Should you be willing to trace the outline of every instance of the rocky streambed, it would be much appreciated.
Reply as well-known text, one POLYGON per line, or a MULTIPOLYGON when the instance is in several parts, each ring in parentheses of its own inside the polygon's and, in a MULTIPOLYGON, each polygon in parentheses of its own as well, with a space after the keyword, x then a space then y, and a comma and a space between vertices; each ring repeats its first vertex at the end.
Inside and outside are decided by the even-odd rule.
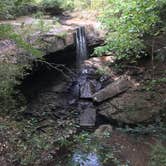
MULTIPOLYGON (((164 94, 165 84, 153 85, 154 91, 147 91, 147 82, 151 77, 151 66, 147 67, 149 64, 148 60, 144 65, 132 66, 125 66, 122 72, 113 67, 114 58, 108 57, 92 58, 86 60, 80 71, 76 73, 74 68, 69 67, 74 66, 72 61, 66 65, 72 72, 67 72, 63 70, 69 77, 66 78, 62 73, 56 70, 48 68, 45 64, 38 64, 34 72, 25 79, 22 85, 23 91, 27 99, 27 106, 22 113, 22 117, 16 121, 12 121, 7 118, 3 119, 3 125, 1 129, 1 141, 4 146, 1 150, 2 155, 1 160, 2 165, 50 165, 65 166, 77 164, 84 166, 85 165, 94 166, 99 165, 122 165, 141 166, 148 165, 151 156, 152 146, 156 145, 159 139, 157 134, 161 129, 160 122, 165 122, 165 116, 164 112, 165 108, 165 92, 164 94), (8 130, 8 136, 4 138, 5 134, 8 130), (139 128, 141 124, 144 128, 139 128)), ((164 76, 165 66, 160 63, 156 72, 156 77, 164 76)))
MULTIPOLYGON (((161 80, 160 84, 150 83, 152 79, 159 80, 166 76, 165 70, 165 66, 162 62, 156 61, 156 70, 152 72, 152 67, 149 60, 133 65, 125 63, 117 67, 115 61, 114 57, 110 56, 97 57, 79 62, 79 71, 75 69, 77 67, 76 49, 73 35, 82 20, 64 20, 64 24, 60 29, 67 28, 68 30, 62 32, 72 32, 65 35, 61 32, 59 37, 53 31, 42 34, 37 32, 37 37, 34 35, 27 39, 34 44, 36 48, 43 52, 44 57, 44 61, 35 62, 32 70, 19 87, 26 98, 27 104, 20 110, 17 119, 13 119, 6 117, 0 119, 2 123, 0 127, 1 134, 0 163, 5 166, 11 165, 46 166, 70 166, 78 165, 83 166, 112 166, 116 165, 125 166, 148 166, 151 156, 152 146, 157 144, 160 136, 159 132, 164 132, 161 126, 166 120, 165 113, 166 105, 165 82, 161 80), (59 65, 58 68, 48 65, 48 63, 59 65), (42 39, 39 43, 35 44, 38 39, 42 39)), ((0 61, 7 63, 22 63, 24 55, 29 56, 16 47, 15 43, 7 40, 1 42, 0 61)), ((100 36, 93 26, 86 26, 86 28, 89 46, 98 44, 102 41, 100 36)), ((163 147, 165 142, 160 142, 163 147)))
MULTIPOLYGON (((153 92, 146 90, 146 81, 150 76, 150 70, 144 66, 125 66, 125 70, 120 71, 113 67, 114 57, 91 58, 85 61, 79 72, 73 74, 67 73, 71 79, 66 78, 60 73, 53 70, 43 69, 43 73, 36 73, 30 80, 26 80, 26 90, 29 94, 29 103, 24 116, 37 119, 37 126, 35 132, 49 136, 48 142, 53 144, 52 149, 42 153, 42 156, 36 164, 45 165, 56 165, 66 166, 70 164, 74 166, 78 164, 82 166, 87 165, 91 166, 114 165, 130 165, 138 166, 147 165, 150 159, 151 149, 151 145, 155 145, 159 139, 156 136, 157 131, 154 131, 152 125, 156 126, 160 130, 159 120, 164 122, 165 116, 163 111, 165 108, 164 99, 166 94, 161 90, 165 88, 165 84, 160 84, 160 87, 155 86, 158 90, 153 92), (143 134, 139 134, 139 125, 144 126, 143 134), (132 131, 136 133, 131 136, 132 131), (47 156, 53 156, 50 158, 47 156), (124 132, 126 129, 127 133, 124 132)), ((165 66, 160 65, 160 68, 156 72, 156 78, 161 71, 165 66)), ((76 69, 70 68, 74 73, 76 69)), ((147 61, 146 65, 150 64, 147 61)))

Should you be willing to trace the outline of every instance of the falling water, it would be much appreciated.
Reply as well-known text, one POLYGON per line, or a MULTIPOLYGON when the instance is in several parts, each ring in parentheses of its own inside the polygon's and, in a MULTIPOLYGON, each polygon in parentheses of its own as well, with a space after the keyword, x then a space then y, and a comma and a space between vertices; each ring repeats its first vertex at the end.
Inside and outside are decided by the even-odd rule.
POLYGON ((76 60, 77 66, 79 69, 84 60, 88 59, 87 43, 85 29, 85 27, 79 27, 76 32, 76 50, 77 56, 76 60))
MULTIPOLYGON (((85 63, 83 62, 88 59, 87 42, 86 38, 85 27, 79 27, 76 32, 76 66, 78 70, 77 71, 78 76, 72 87, 73 96, 78 99, 77 100, 77 109, 78 109, 80 113, 79 117, 80 121, 80 126, 87 127, 91 127, 95 126, 96 116, 96 111, 95 107, 90 99, 92 95, 92 89, 91 87, 93 83, 90 79, 91 71, 91 69, 87 68, 87 66, 81 65, 85 63)), ((100 157, 99 155, 93 152, 85 153, 77 149, 76 149, 74 153, 73 155, 72 153, 72 165, 75 166, 79 165, 82 166, 102 166, 101 162, 100 161, 100 157)))
POLYGON ((75 95, 75 97, 77 97, 79 101, 78 104, 78 109, 80 112, 80 126, 86 126, 91 127, 95 125, 96 117, 96 110, 91 100, 90 100, 93 92, 92 88, 93 84, 91 80, 89 78, 91 74, 90 69, 85 65, 81 65, 86 63, 83 62, 88 59, 87 42, 86 38, 85 27, 80 27, 77 29, 76 36, 76 54, 77 52, 76 58, 77 56, 76 61, 77 73, 78 77, 76 79, 73 91, 76 92, 75 95))

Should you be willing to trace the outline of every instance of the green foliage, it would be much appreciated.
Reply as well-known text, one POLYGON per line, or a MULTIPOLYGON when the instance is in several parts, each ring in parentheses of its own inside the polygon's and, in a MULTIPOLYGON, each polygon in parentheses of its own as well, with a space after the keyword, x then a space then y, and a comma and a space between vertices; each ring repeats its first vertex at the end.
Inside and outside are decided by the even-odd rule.
POLYGON ((0 3, 0 19, 12 19, 18 16, 26 15, 29 14, 33 13, 37 11, 42 11, 42 12, 49 8, 51 8, 55 10, 55 14, 56 12, 56 10, 61 10, 72 9, 74 4, 74 1, 72 0, 36 0, 1 0, 0 3))
POLYGON ((152 135, 154 134, 160 138, 165 139, 164 136, 166 133, 166 128, 165 124, 162 123, 162 122, 158 122, 161 124, 157 125, 156 124, 147 126, 141 125, 136 126, 138 127, 131 128, 127 126, 124 128, 119 128, 118 130, 122 132, 129 133, 127 134, 132 134, 136 136, 139 135, 152 135))
POLYGON ((106 46, 105 46, 101 48, 97 48, 94 53, 101 54, 102 54, 107 51, 112 52, 116 55, 118 59, 123 59, 138 58, 142 55, 145 55, 145 46, 143 41, 143 37, 146 35, 153 35, 154 33, 154 28, 159 19, 158 13, 159 13, 158 7, 158 3, 156 3, 156 0, 145 0, 147 1, 141 0, 118 0, 116 1, 112 0, 108 0, 108 4, 105 8, 104 12, 101 14, 101 18, 100 18, 108 32, 106 36, 106 46))
POLYGON ((74 8, 79 9, 86 9, 84 8, 88 9, 93 10, 99 10, 97 11, 103 10, 105 5, 107 5, 107 1, 109 0, 73 0, 74 6, 74 8))
POLYGON ((41 1, 42 6, 45 8, 57 8, 61 5, 61 1, 59 0, 45 0, 41 1))
POLYGON ((145 90, 148 91, 153 91, 156 87, 158 85, 165 84, 166 82, 166 77, 161 77, 163 78, 155 79, 154 79, 147 81, 144 87, 145 90))
MULTIPOLYGON (((16 86, 20 84, 20 82, 19 80, 23 78, 24 74, 24 69, 26 66, 22 64, 14 64, 10 63, 0 62, 0 106, 1 114, 2 114, 10 112, 11 114, 12 110, 16 109, 17 105, 17 104, 16 100, 19 99, 20 94, 18 92, 15 88, 16 86)), ((41 53, 41 52, 32 47, 32 45, 31 45, 25 41, 24 40, 20 35, 13 31, 13 27, 10 25, 5 24, 1 24, 0 27, 0 38, 1 40, 5 39, 9 39, 14 41, 20 48, 22 48, 33 55, 40 57, 41 53)))
POLYGON ((17 16, 27 14, 32 12, 34 7, 34 0, 1 0, 0 3, 0 19, 11 19, 16 17, 17 16))
POLYGON ((21 65, 11 64, 4 63, 0 63, 0 111, 1 109, 0 114, 5 114, 9 112, 11 113, 12 110, 16 109, 16 99, 20 98, 19 97, 19 95, 18 91, 15 90, 15 93, 13 90, 16 85, 19 85, 19 79, 21 79, 23 76, 23 69, 21 65), (18 77, 19 75, 19 78, 16 78, 18 77))
MULTIPOLYGON (((40 51, 36 49, 30 44, 25 41, 21 35, 15 32, 14 32, 13 28, 14 29, 11 25, 7 24, 0 24, 0 39, 9 39, 15 41, 17 45, 21 48, 22 48, 26 51, 30 53, 35 56, 40 57, 42 56, 40 55, 42 55, 40 51)), ((40 23, 42 29, 43 26, 42 23, 40 23)))
POLYGON ((166 166, 166 147, 165 147, 160 143, 157 144, 157 145, 153 147, 153 152, 152 150, 151 158, 149 166, 166 166))
POLYGON ((56 10, 66 10, 68 9, 72 9, 74 4, 73 1, 74 0, 62 0, 64 1, 60 0, 41 0, 39 4, 43 10, 52 9, 54 9, 55 10, 54 12, 56 13, 56 10))
POLYGON ((96 74, 101 75, 109 75, 109 71, 108 67, 101 67, 96 70, 96 74))

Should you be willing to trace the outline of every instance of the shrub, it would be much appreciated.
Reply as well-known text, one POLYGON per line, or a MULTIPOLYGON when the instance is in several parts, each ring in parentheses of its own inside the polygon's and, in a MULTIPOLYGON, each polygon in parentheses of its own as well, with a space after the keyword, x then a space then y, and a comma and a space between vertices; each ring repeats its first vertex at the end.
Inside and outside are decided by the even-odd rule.
POLYGON ((12 19, 16 17, 17 16, 24 15, 30 13, 37 10, 36 9, 36 8, 33 0, 1 0, 0 3, 0 19, 12 19))
POLYGON ((17 84, 18 86, 20 82, 19 79, 21 79, 23 76, 23 67, 21 65, 11 64, 4 63, 0 63, 0 111, 1 109, 0 114, 2 115, 10 112, 11 114, 13 110, 16 109, 17 104, 16 103, 16 99, 20 98, 19 97, 19 92, 15 90, 14 92, 14 89, 17 84))
POLYGON ((63 0, 65 1, 57 0, 40 0, 42 1, 38 4, 41 6, 42 10, 50 13, 51 14, 58 14, 64 10, 73 9, 74 6, 72 5, 74 5, 73 0, 63 0))
POLYGON ((151 160, 149 166, 166 166, 166 147, 162 146, 164 145, 158 144, 157 145, 153 147, 153 150, 151 156, 151 160))
MULTIPOLYGON (((5 114, 9 112, 12 112, 17 106, 17 99, 19 99, 19 93, 15 88, 16 86, 20 84, 20 79, 23 78, 24 74, 24 67, 25 67, 29 64, 16 64, 0 62, 0 106, 1 114, 5 114)), ((11 25, 1 24, 0 27, 0 40, 7 39, 9 39, 15 41, 18 46, 24 49, 30 53, 28 54, 37 55, 35 56, 41 55, 39 51, 33 48, 31 45, 24 41, 24 40, 19 34, 15 33, 12 26, 11 25)))
POLYGON ((104 26, 107 30, 106 41, 105 46, 96 49, 94 53, 100 54, 100 55, 107 51, 108 52, 112 52, 116 55, 118 59, 129 59, 134 58, 132 59, 138 58, 142 55, 145 55, 144 49, 145 50, 144 40, 143 40, 145 35, 155 35, 154 28, 156 24, 159 20, 159 7, 158 9, 160 3, 156 3, 156 0, 145 0, 147 1, 141 0, 118 0, 116 1, 112 0, 108 0, 108 4, 105 8, 104 12, 102 13, 100 18, 104 26))
POLYGON ((84 8, 100 11, 98 10, 103 10, 104 6, 107 5, 107 1, 109 0, 73 0, 74 2, 74 7, 77 9, 86 9, 84 8))

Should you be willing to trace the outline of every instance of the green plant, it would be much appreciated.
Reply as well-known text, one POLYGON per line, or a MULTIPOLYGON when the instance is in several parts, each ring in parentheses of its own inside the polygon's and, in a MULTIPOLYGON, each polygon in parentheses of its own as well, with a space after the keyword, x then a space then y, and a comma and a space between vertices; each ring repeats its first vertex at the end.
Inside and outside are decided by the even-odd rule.
POLYGON ((158 144, 152 147, 151 159, 149 165, 150 166, 166 166, 166 147, 165 147, 160 143, 158 143, 158 144))
POLYGON ((42 11, 39 11, 33 14, 33 16, 34 18, 41 19, 43 18, 44 14, 42 11))
POLYGON ((55 11, 54 10, 55 14, 57 9, 58 10, 63 10, 72 9, 73 7, 73 0, 63 0, 65 1, 57 0, 41 0, 41 2, 39 3, 41 6, 43 10, 52 9, 54 9, 55 11))
POLYGON ((96 72, 97 74, 102 75, 109 75, 109 68, 107 67, 101 67, 97 69, 96 72))
POLYGON ((32 0, 1 0, 0 3, 0 19, 12 19, 16 17, 17 16, 24 15, 35 11, 34 8, 34 2, 36 1, 32 0))
MULTIPOLYGON (((30 53, 35 56, 40 57, 42 56, 40 55, 42 55, 40 51, 36 49, 30 44, 24 40, 24 38, 14 31, 14 29, 11 25, 7 24, 1 24, 0 27, 0 39, 9 39, 15 41, 18 46, 22 48, 26 51, 30 53)), ((44 27, 43 24, 44 23, 40 23, 39 21, 39 23, 42 29, 44 27)))
POLYGON ((154 33, 153 30, 156 24, 159 20, 159 15, 158 17, 159 10, 157 10, 158 3, 156 3, 156 0, 146 0, 148 1, 140 0, 118 0, 116 1, 112 0, 108 0, 108 4, 105 8, 104 12, 101 15, 100 19, 107 30, 106 45, 102 47, 96 48, 95 53, 102 55, 104 51, 105 52, 112 52, 116 55, 118 59, 129 59, 133 58, 133 59, 142 57, 141 56, 141 55, 145 55, 145 45, 143 39, 145 35, 150 35, 154 33))
MULTIPOLYGON (((24 70, 27 66, 29 69, 29 65, 27 64, 18 64, 14 63, 0 62, 0 104, 1 114, 12 113, 12 111, 15 113, 21 108, 18 106, 17 100, 20 99, 19 95, 22 99, 23 98, 19 92, 19 91, 16 90, 15 87, 20 84, 20 80, 24 77, 24 70), (18 110, 15 112, 12 110, 18 110)), ((11 25, 5 24, 1 24, 0 27, 0 38, 1 40, 8 39, 14 41, 19 47, 24 49, 25 50, 30 54, 31 54, 37 57, 41 57, 41 52, 32 47, 32 45, 26 42, 18 33, 14 32, 13 28, 11 25)))
POLYGON ((23 66, 14 64, 0 63, 0 111, 1 109, 0 114, 12 113, 13 110, 17 109, 17 105, 18 107, 16 100, 20 98, 18 97, 21 96, 17 90, 13 91, 14 87, 20 83, 19 80, 20 79, 23 77, 23 66))
POLYGON ((165 84, 166 82, 166 77, 162 77, 164 78, 154 79, 151 80, 146 82, 145 89, 148 91, 152 91, 155 87, 156 85, 165 84))

